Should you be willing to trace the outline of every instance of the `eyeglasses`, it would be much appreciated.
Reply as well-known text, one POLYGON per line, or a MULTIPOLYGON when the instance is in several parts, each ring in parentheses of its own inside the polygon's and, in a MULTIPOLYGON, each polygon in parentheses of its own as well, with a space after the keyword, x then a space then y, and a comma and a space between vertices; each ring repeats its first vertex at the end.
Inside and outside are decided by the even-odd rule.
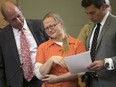
POLYGON ((59 21, 58 23, 51 25, 50 25, 44 29, 46 30, 44 31, 49 31, 49 29, 52 30, 56 27, 57 24, 59 24, 59 21))

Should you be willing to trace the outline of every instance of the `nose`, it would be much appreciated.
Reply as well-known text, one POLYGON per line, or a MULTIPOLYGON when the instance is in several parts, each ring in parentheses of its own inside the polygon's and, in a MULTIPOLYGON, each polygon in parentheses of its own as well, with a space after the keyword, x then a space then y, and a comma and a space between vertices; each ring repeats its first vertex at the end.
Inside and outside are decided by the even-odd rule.
POLYGON ((91 20, 93 20, 93 16, 92 15, 88 15, 88 18, 91 20))
POLYGON ((20 20, 17 16, 16 18, 16 22, 18 22, 19 24, 20 20))
POLYGON ((91 14, 87 14, 88 18, 91 19, 92 19, 93 16, 91 14))
POLYGON ((48 30, 48 31, 52 31, 52 30, 51 26, 48 30))

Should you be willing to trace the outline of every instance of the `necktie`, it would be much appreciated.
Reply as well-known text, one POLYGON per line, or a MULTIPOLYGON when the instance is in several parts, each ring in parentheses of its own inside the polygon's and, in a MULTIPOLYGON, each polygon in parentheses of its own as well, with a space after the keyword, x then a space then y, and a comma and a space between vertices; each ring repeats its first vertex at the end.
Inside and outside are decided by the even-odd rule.
MULTIPOLYGON (((91 58, 93 63, 94 60, 95 62, 95 53, 96 51, 97 41, 100 29, 100 23, 98 23, 94 33, 93 39, 90 52, 91 58)), ((89 73, 90 75, 91 76, 96 79, 97 79, 97 77, 96 72, 91 72, 89 73)))
POLYGON ((91 57, 92 61, 95 61, 95 54, 97 43, 97 41, 99 33, 100 27, 100 23, 98 23, 94 33, 93 39, 90 52, 91 57))
POLYGON ((21 29, 20 32, 20 41, 21 53, 22 63, 23 65, 22 66, 24 77, 27 81, 30 81, 34 75, 33 73, 33 69, 32 66, 33 68, 32 64, 30 52, 29 48, 29 44, 23 31, 23 29, 21 29))

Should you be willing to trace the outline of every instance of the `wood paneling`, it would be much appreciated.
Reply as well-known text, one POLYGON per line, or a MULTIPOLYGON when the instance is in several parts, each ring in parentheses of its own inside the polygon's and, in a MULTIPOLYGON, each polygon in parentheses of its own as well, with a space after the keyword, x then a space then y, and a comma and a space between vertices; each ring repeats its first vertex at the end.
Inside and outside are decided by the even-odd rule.
POLYGON ((79 77, 79 81, 80 87, 85 87, 85 82, 83 82, 81 81, 81 77, 79 77))

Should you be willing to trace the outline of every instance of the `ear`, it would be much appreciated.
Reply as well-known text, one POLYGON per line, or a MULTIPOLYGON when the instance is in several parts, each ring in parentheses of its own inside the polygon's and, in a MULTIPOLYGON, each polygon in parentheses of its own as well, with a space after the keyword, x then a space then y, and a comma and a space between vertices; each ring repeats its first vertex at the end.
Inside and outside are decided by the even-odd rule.
POLYGON ((64 28, 64 22, 62 20, 60 23, 60 27, 63 28, 64 28))
POLYGON ((64 21, 63 21, 59 23, 62 24, 60 25, 64 26, 64 21))
POLYGON ((5 18, 2 18, 6 21, 9 21, 5 18))
POLYGON ((101 7, 103 9, 101 10, 106 10, 107 8, 107 6, 104 2, 101 7))

